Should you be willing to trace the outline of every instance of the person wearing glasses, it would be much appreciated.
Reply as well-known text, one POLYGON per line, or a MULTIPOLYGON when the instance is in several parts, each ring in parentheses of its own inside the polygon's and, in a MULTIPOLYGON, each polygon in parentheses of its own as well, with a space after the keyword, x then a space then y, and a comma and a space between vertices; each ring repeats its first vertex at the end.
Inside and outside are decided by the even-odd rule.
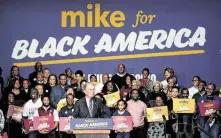
MULTIPOLYGON (((212 137, 217 138, 219 137, 220 123, 221 114, 220 110, 221 104, 221 98, 215 95, 214 94, 214 93, 216 89, 216 85, 212 83, 209 83, 206 88, 206 95, 200 97, 197 103, 198 103, 198 109, 199 107, 199 103, 210 102, 218 102, 219 104, 219 109, 218 109, 210 114, 209 115, 209 116, 204 117, 200 115, 199 114, 199 118, 200 124, 204 131, 208 132, 212 137)), ((201 138, 208 138, 208 137, 205 133, 201 132, 201 134, 200 132, 201 138)))
POLYGON ((199 87, 198 89, 199 85, 199 84, 201 80, 199 76, 194 76, 192 80, 192 82, 193 86, 187 90, 189 90, 189 98, 192 98, 194 94, 197 94, 195 93, 199 92, 199 87))

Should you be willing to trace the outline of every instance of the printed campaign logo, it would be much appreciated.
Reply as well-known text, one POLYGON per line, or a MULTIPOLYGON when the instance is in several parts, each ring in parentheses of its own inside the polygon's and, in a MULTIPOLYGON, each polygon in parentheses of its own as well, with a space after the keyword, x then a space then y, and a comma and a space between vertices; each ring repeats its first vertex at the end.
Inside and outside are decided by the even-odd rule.
POLYGON ((74 130, 82 129, 83 130, 98 130, 96 129, 105 130, 109 130, 107 129, 111 130, 113 126, 113 120, 111 119, 102 119, 92 118, 90 119, 72 119, 70 123, 70 128, 74 130))
POLYGON ((89 4, 84 7, 88 10, 68 11, 61 11, 61 28, 75 29, 76 27, 81 28, 98 28, 102 33, 102 37, 93 44, 93 48, 91 50, 88 45, 92 41, 94 34, 89 33, 83 36, 64 36, 59 40, 51 35, 44 43, 34 38, 30 40, 21 39, 16 41, 11 56, 15 63, 14 64, 21 67, 28 66, 32 66, 36 63, 32 60, 38 60, 38 58, 49 58, 52 60, 42 60, 43 65, 73 63, 115 60, 126 59, 148 58, 157 57, 202 54, 206 51, 200 48, 205 45, 206 39, 206 29, 202 26, 197 26, 192 30, 186 27, 178 29, 169 28, 165 29, 149 30, 145 28, 134 31, 134 28, 145 26, 151 26, 157 20, 161 18, 154 14, 148 14, 141 10, 138 11, 134 17, 120 10, 112 11, 107 10, 101 11, 102 4, 97 3, 95 4, 89 4), (117 35, 105 32, 102 28, 112 28, 116 30, 120 28, 124 28, 132 31, 128 34, 119 31, 117 35), (133 18, 134 21, 131 25, 131 29, 125 26, 128 18, 133 18), (89 53, 93 53, 98 56, 89 57, 89 53), (29 59, 33 62, 21 62, 25 59, 29 59), (154 49, 158 52, 147 52, 154 49), (106 53, 106 55, 100 56, 99 53, 106 53), (130 54, 122 54, 122 52, 127 52, 130 54), (75 57, 80 55, 83 57, 77 58, 75 57), (74 57, 70 59, 70 56, 74 57))

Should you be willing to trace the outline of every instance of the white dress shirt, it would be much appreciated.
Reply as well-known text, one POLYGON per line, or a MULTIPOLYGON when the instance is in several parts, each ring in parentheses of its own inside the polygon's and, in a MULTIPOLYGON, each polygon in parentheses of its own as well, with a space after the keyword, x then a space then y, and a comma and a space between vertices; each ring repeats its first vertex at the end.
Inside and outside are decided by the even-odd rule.
MULTIPOLYGON (((90 104, 90 100, 92 99, 90 99, 87 97, 86 96, 86 101, 88 109, 91 109, 89 108, 90 104)), ((92 105, 92 110, 93 108, 93 99, 91 105, 92 103, 91 107, 92 105)))
POLYGON ((189 98, 192 99, 193 95, 197 93, 198 91, 199 93, 199 89, 195 87, 192 87, 188 89, 189 91, 189 98))
POLYGON ((164 89, 166 89, 168 84, 167 80, 164 80, 160 83, 162 83, 164 89))

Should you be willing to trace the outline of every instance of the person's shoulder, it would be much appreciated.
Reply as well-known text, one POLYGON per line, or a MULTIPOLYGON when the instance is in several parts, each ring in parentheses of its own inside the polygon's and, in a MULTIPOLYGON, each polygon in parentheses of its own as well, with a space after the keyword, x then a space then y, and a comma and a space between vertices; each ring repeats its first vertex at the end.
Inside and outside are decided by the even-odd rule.
POLYGON ((40 106, 42 106, 43 102, 42 102, 41 98, 39 98, 36 103, 40 106))
POLYGON ((193 90, 193 87, 191 87, 187 89, 190 91, 193 90))
POLYGON ((138 102, 143 106, 146 107, 147 106, 143 101, 139 100, 138 102))
POLYGON ((131 116, 131 115, 126 109, 124 114, 126 115, 124 116, 131 116))
POLYGON ((221 101, 221 98, 218 96, 216 95, 215 94, 214 99, 221 101))
POLYGON ((100 103, 101 102, 102 104, 102 100, 98 98, 94 97, 94 99, 95 101, 100 103))
POLYGON ((117 76, 119 75, 115 74, 110 78, 112 78, 119 77, 117 76))
POLYGON ((59 85, 56 85, 50 89, 52 89, 52 93, 54 89, 55 90, 59 88, 59 85))
POLYGON ((131 99, 127 101, 127 105, 131 104, 132 103, 132 99, 131 99))
POLYGON ((61 108, 60 111, 60 112, 64 112, 67 108, 67 106, 65 106, 61 108))
POLYGON ((206 96, 201 96, 197 101, 197 103, 199 103, 205 100, 206 98, 206 96))
POLYGON ((125 76, 132 76, 130 77, 135 78, 132 74, 126 73, 125 76))
POLYGON ((81 103, 85 101, 86 100, 84 96, 83 98, 77 100, 75 104, 81 103))
POLYGON ((35 71, 33 71, 33 72, 28 75, 30 76, 32 76, 38 73, 35 71))
POLYGON ((27 106, 30 105, 31 101, 31 99, 27 101, 24 105, 25 108, 27 106))
POLYGON ((118 111, 116 111, 111 115, 114 116, 118 116, 118 111))

